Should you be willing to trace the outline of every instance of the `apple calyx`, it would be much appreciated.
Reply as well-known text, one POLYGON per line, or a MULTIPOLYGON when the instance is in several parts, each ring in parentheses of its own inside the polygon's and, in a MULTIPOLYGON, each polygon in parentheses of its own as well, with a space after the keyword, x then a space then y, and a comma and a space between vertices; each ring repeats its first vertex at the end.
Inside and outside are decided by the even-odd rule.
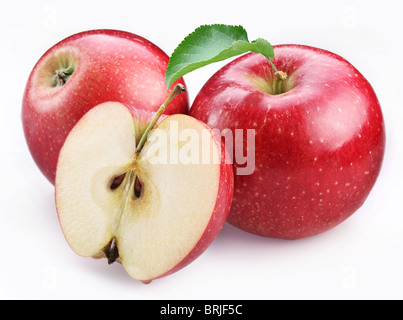
POLYGON ((60 69, 55 70, 55 74, 53 77, 53 86, 56 87, 61 87, 66 84, 74 73, 75 69, 72 65, 68 65, 70 66, 60 68, 60 69))
POLYGON ((119 260, 119 252, 116 243, 116 238, 114 237, 111 241, 103 250, 106 257, 109 265, 113 264, 118 258, 119 260))

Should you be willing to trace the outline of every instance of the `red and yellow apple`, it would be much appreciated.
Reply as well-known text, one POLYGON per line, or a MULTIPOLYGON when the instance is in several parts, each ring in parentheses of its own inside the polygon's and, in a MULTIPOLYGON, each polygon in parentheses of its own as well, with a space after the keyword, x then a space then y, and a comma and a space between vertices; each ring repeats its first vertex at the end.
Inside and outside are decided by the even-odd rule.
MULTIPOLYGON (((249 175, 235 175, 235 189, 233 203, 228 219, 230 223, 246 231, 263 236, 288 239, 296 239, 311 236, 331 229, 349 217, 364 203, 375 183, 380 172, 385 146, 385 136, 384 123, 380 105, 373 88, 360 72, 342 57, 328 51, 301 45, 283 45, 274 47, 275 57, 272 61, 278 70, 285 72, 289 76, 284 80, 278 80, 268 60, 260 54, 253 53, 242 56, 222 68, 203 87, 192 105, 190 115, 219 130, 229 129, 233 132, 237 130, 255 129, 255 171, 249 175)), ((242 166, 234 161, 235 172, 242 166)), ((246 145, 246 133, 240 144, 246 145)))
MULTIPOLYGON (((25 135, 31 153, 37 165, 50 182, 54 183, 56 168, 59 152, 69 132, 79 119, 89 110, 98 104, 109 101, 115 101, 134 105, 138 108, 156 111, 170 92, 166 92, 165 73, 169 58, 162 50, 149 41, 137 35, 126 32, 113 30, 93 30, 74 35, 60 42, 47 51, 36 64, 28 80, 23 100, 22 118, 25 135)), ((174 101, 167 112, 169 114, 188 113, 188 96, 184 93, 174 101)), ((178 82, 183 83, 183 79, 178 82)))

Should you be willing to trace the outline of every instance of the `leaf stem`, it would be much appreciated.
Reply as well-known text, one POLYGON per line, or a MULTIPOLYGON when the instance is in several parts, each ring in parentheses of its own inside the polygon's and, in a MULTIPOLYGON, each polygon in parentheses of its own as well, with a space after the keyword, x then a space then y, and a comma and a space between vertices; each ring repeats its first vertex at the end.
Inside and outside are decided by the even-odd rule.
POLYGON ((273 63, 270 58, 268 59, 274 71, 274 73, 277 73, 278 71, 274 64, 273 63))
POLYGON ((186 91, 186 90, 185 86, 181 84, 176 84, 169 96, 168 97, 161 106, 152 120, 145 131, 138 144, 136 150, 137 153, 140 153, 147 139, 149 133, 153 128, 157 122, 161 115, 162 115, 166 108, 172 101, 175 97, 182 93, 186 91))

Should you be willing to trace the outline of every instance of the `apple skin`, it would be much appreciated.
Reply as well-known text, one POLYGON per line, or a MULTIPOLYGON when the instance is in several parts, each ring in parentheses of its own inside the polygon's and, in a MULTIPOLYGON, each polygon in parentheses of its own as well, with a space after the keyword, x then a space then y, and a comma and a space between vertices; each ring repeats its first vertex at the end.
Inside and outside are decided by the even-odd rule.
MULTIPOLYGON (((114 30, 92 30, 73 35, 60 42, 47 51, 36 64, 29 77, 24 94, 22 108, 22 122, 27 143, 33 158, 40 169, 50 182, 54 185, 56 168, 59 152, 68 134, 77 121, 89 110, 98 104, 109 101, 115 101, 129 104, 141 109, 156 111, 165 100, 172 88, 166 93, 165 72, 169 58, 162 50, 149 41, 137 35, 122 31, 114 30), (64 85, 55 87, 52 78, 60 64, 70 64, 74 65, 74 73, 64 85)), ((173 102, 165 114, 188 113, 189 106, 187 94, 183 94, 173 102)), ((176 82, 184 84, 183 79, 176 82)))
MULTIPOLYGON (((235 191, 228 222, 250 233, 273 238, 296 239, 312 236, 333 228, 352 215, 366 200, 378 177, 383 161, 385 145, 385 131, 381 107, 372 87, 359 71, 343 58, 333 53, 321 49, 299 45, 282 45, 274 47, 275 57, 272 61, 277 69, 287 73, 288 78, 283 86, 287 92, 276 95, 267 93, 274 78, 274 73, 268 61, 262 55, 253 53, 242 56, 225 66, 209 79, 196 98, 189 114, 217 129, 255 129, 255 172, 250 175, 235 175, 235 191)), ((234 161, 234 173, 239 165, 234 161)))

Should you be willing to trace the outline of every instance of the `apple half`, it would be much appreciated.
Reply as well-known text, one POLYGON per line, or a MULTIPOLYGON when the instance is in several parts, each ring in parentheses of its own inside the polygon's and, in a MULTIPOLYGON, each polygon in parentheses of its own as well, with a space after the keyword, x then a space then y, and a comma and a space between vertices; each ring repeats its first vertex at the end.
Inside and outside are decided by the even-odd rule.
POLYGON ((116 102, 106 102, 92 109, 76 124, 63 145, 58 162, 55 187, 56 205, 60 223, 65 237, 72 249, 80 256, 97 258, 106 257, 110 263, 119 261, 131 277, 146 282, 173 273, 186 266, 204 252, 218 234, 227 218, 233 195, 233 172, 229 156, 219 136, 203 123, 189 116, 179 115, 165 117, 154 127, 140 153, 136 152, 136 145, 154 116, 153 112, 138 109, 116 102), (198 152, 188 161, 182 161, 180 156, 193 150, 198 152), (173 150, 179 153, 163 162, 161 156, 173 150), (185 141, 179 139, 185 132, 192 132, 192 138, 185 141), (211 154, 210 161, 206 161, 206 151, 211 154), (204 139, 193 139, 197 135, 204 139), (218 154, 218 160, 212 158, 218 154), (177 129, 176 135, 173 128, 177 129))

